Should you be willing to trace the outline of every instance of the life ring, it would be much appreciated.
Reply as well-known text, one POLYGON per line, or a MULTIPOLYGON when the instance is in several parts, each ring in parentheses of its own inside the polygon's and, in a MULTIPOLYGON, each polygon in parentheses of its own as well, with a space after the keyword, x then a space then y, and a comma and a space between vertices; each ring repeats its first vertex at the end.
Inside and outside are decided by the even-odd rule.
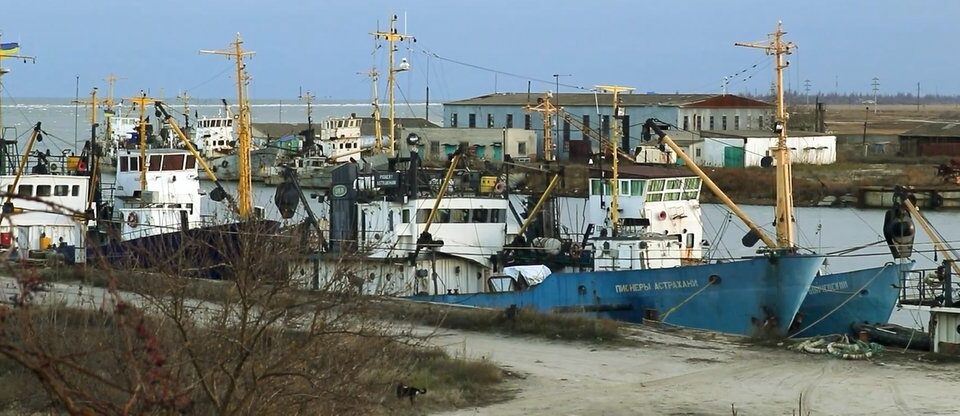
POLYGON ((666 220, 667 216, 667 214, 665 211, 661 211, 658 216, 659 220, 662 221, 666 220))
POLYGON ((130 227, 135 228, 139 225, 139 219, 137 213, 133 212, 130 212, 127 217, 126 220, 127 223, 130 227))
POLYGON ((80 172, 85 172, 87 169, 86 163, 82 160, 80 160, 77 165, 77 170, 80 172))
POLYGON ((496 193, 500 194, 504 192, 506 190, 506 186, 505 182, 499 182, 496 184, 494 189, 496 193))
POLYGON ((571 257, 578 260, 581 258, 582 254, 582 248, 579 243, 572 243, 570 247, 569 252, 571 257))

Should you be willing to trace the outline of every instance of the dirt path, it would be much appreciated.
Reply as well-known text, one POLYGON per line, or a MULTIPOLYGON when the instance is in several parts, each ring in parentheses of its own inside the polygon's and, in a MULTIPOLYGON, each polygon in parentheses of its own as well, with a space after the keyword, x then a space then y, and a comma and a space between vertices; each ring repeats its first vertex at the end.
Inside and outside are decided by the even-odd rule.
POLYGON ((731 405, 735 406, 739 415, 790 415, 799 409, 802 392, 803 415, 857 415, 899 414, 954 415, 960 408, 949 392, 960 390, 959 363, 940 364, 918 361, 916 356, 891 353, 875 361, 843 361, 823 356, 805 355, 776 348, 744 345, 733 340, 701 333, 661 332, 638 328, 634 335, 638 346, 610 348, 477 333, 441 331, 434 342, 456 352, 466 352, 469 357, 491 359, 521 377, 507 383, 519 392, 514 400, 486 407, 443 413, 449 415, 731 415, 731 405))

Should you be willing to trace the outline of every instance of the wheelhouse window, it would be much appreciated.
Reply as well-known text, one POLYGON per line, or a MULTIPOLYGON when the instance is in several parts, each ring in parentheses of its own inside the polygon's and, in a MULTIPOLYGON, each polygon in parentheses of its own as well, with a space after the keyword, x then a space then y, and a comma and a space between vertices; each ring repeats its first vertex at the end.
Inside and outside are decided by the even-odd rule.
POLYGON ((172 171, 183 170, 184 164, 185 155, 181 154, 169 154, 163 156, 162 169, 164 171, 172 171))
POLYGON ((187 155, 186 160, 186 169, 191 170, 196 169, 196 160, 195 156, 191 155, 187 155))
POLYGON ((68 196, 69 194, 69 186, 67 185, 57 185, 55 186, 54 187, 54 196, 68 196))
POLYGON ((19 185, 17 190, 17 194, 18 196, 29 197, 33 196, 33 185, 19 185))
POLYGON ((151 155, 149 161, 148 171, 160 171, 162 166, 162 155, 151 155))
POLYGON ((52 193, 52 186, 50 185, 37 185, 36 190, 36 196, 40 197, 43 196, 50 196, 52 193))
POLYGON ((80 186, 78 185, 72 185, 71 194, 73 196, 79 196, 80 192, 80 186))
POLYGON ((129 170, 129 158, 125 156, 119 158, 119 167, 121 172, 125 172, 129 170))

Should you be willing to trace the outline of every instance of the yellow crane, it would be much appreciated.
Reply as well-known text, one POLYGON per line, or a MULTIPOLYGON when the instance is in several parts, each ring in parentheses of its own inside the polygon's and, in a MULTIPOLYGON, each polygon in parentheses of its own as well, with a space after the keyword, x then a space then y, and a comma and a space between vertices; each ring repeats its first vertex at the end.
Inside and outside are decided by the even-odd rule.
POLYGON ((238 162, 238 214, 241 219, 245 220, 250 219, 252 212, 252 179, 250 159, 251 145, 250 108, 246 92, 246 87, 249 82, 250 78, 246 71, 245 59, 253 56, 255 52, 242 50, 243 42, 239 33, 232 44, 233 48, 229 50, 200 50, 201 53, 225 56, 235 61, 236 67, 237 94, 238 98, 239 112, 237 116, 238 130, 238 144, 237 148, 238 162))

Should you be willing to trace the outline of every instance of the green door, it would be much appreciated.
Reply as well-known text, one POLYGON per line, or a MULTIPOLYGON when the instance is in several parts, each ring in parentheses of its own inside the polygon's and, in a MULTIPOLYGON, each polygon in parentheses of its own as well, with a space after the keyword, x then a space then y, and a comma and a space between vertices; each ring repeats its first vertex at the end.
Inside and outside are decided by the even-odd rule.
POLYGON ((744 149, 742 148, 730 146, 726 146, 724 149, 724 167, 744 167, 744 149))

